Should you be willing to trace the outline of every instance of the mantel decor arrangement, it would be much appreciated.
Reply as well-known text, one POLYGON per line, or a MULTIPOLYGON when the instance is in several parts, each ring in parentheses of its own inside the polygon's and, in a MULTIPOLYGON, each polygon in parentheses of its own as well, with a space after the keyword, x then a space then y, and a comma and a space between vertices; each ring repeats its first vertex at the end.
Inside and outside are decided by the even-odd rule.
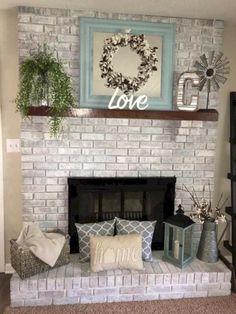
MULTIPOLYGON (((223 195, 222 193, 215 207, 212 206, 211 195, 208 201, 203 195, 203 198, 199 199, 194 189, 192 193, 184 184, 183 190, 189 193, 190 197, 193 202, 193 210, 190 216, 194 221, 203 224, 203 229, 201 235, 197 253, 197 258, 205 262, 209 263, 213 263, 218 261, 218 249, 216 227, 219 222, 226 222, 226 218, 222 210, 223 209, 228 199, 223 200, 223 195)), ((203 192, 205 194, 205 186, 203 192)), ((210 192, 210 186, 209 188, 209 194, 210 192)))
POLYGON ((47 106, 47 110, 50 117, 49 122, 50 132, 53 136, 57 136, 62 130, 62 123, 63 117, 74 104, 73 91, 69 75, 64 70, 62 62, 49 48, 45 43, 41 46, 39 45, 37 49, 31 50, 28 57, 26 57, 20 65, 20 78, 19 89, 16 101, 17 108, 25 118, 29 115, 29 108, 32 106, 47 106))
POLYGON ((185 97, 186 82, 191 83, 193 88, 198 89, 201 80, 201 89, 207 79, 208 86, 211 80, 223 83, 228 70, 227 61, 220 55, 215 54, 209 58, 201 56, 199 62, 194 63, 198 70, 194 72, 185 72, 181 74, 177 90, 177 110, 173 109, 174 105, 172 100, 173 86, 172 82, 175 38, 175 24, 115 20, 96 18, 80 17, 80 93, 79 107, 74 107, 73 92, 69 76, 65 73, 62 63, 45 44, 34 51, 22 62, 20 69, 20 86, 16 102, 18 110, 25 116, 48 116, 51 134, 58 135, 62 129, 62 123, 63 117, 117 118, 172 120, 218 121, 218 113, 216 109, 198 110, 198 95, 193 94, 189 97, 185 97))

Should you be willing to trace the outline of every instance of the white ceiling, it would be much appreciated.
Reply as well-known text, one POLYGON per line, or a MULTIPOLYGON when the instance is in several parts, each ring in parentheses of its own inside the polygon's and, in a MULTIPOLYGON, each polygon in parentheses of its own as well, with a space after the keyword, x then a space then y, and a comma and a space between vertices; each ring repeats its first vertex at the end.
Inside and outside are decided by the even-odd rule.
POLYGON ((236 0, 115 0, 117 1, 111 0, 0 0, 0 9, 7 9, 19 6, 49 7, 54 8, 78 9, 85 10, 95 10, 107 12, 134 13, 132 14, 150 14, 162 16, 187 17, 219 19, 225 20, 229 24, 236 24, 236 0))

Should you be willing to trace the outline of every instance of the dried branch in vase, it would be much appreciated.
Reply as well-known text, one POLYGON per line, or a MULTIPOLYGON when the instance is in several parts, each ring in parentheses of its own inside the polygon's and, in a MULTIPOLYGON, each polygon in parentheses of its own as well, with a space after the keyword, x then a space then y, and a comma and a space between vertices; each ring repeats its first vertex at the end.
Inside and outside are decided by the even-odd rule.
POLYGON ((206 199, 204 195, 205 190, 205 186, 204 185, 203 194, 203 198, 199 199, 193 187, 192 189, 192 193, 184 184, 183 186, 183 190, 189 193, 190 197, 190 198, 193 202, 193 211, 190 215, 190 216, 194 221, 202 223, 207 220, 208 221, 214 222, 217 224, 220 222, 226 222, 226 218, 223 212, 223 209, 226 204, 228 200, 228 198, 227 198, 223 200, 223 194, 221 194, 216 206, 212 207, 210 185, 209 188, 209 194, 210 192, 209 200, 206 199))

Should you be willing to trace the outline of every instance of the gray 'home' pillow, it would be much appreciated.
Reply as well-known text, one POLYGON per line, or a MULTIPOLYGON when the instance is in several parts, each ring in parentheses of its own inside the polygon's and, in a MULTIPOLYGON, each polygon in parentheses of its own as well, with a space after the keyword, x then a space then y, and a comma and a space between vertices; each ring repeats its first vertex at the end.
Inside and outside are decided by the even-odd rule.
POLYGON ((114 236, 114 231, 115 221, 114 219, 112 220, 95 223, 89 223, 85 224, 75 223, 77 230, 79 244, 80 260, 82 262, 84 262, 89 261, 90 257, 90 235, 97 236, 114 236))
POLYGON ((133 221, 121 219, 116 217, 115 219, 116 223, 116 231, 118 235, 134 233, 138 233, 142 235, 142 257, 144 261, 152 261, 152 254, 151 247, 154 230, 156 222, 157 221, 133 221))

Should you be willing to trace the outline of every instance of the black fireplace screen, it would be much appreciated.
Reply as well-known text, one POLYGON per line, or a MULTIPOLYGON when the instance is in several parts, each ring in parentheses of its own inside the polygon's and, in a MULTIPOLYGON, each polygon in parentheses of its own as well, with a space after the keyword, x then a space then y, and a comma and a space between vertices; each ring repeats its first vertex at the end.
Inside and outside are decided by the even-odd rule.
POLYGON ((163 249, 164 235, 164 227, 163 222, 174 213, 175 186, 176 178, 172 177, 120 178, 90 178, 68 177, 69 193, 69 233, 71 238, 70 243, 71 253, 75 253, 79 251, 77 233, 75 226, 75 222, 84 223, 95 222, 113 219, 115 217, 131 220, 157 220, 152 243, 152 250, 163 249))

